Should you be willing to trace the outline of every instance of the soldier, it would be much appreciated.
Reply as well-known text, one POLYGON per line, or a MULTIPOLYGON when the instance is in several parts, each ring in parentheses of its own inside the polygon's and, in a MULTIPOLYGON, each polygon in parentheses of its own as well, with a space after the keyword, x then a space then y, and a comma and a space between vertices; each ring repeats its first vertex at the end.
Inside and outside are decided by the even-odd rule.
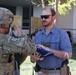
POLYGON ((24 52, 28 54, 28 55, 32 53, 33 51, 34 53, 36 49, 34 44, 32 42, 27 36, 28 35, 21 33, 23 32, 20 33, 17 31, 16 30, 13 32, 16 37, 14 37, 8 34, 9 32, 9 30, 13 20, 13 13, 9 10, 5 8, 1 7, 0 8, 0 75, 14 75, 15 71, 14 73, 14 58, 13 54, 16 53, 24 53, 24 52))

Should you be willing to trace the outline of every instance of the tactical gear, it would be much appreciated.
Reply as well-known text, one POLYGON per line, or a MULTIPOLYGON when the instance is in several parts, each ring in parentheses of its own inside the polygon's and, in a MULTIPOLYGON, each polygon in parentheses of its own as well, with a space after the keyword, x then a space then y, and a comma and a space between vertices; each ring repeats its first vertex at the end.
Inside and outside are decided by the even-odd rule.
POLYGON ((54 71, 54 73, 57 72, 59 73, 59 71, 61 75, 71 75, 70 69, 68 65, 66 64, 68 64, 68 60, 64 60, 66 61, 63 61, 62 66, 60 68, 52 69, 44 69, 40 67, 36 62, 36 64, 34 68, 35 72, 37 72, 41 71, 46 74, 47 73, 51 73, 51 71, 54 71))
POLYGON ((41 68, 36 62, 36 64, 34 68, 35 72, 39 72, 41 68))
POLYGON ((70 68, 68 65, 69 61, 67 60, 66 60, 62 62, 62 65, 60 69, 61 73, 61 75, 71 75, 70 68))
MULTIPOLYGON (((31 40, 31 39, 28 38, 30 37, 26 37, 28 36, 22 33, 21 36, 15 37, 12 36, 8 34, 7 35, 0 33, 0 75, 14 75, 14 53, 21 53, 25 52, 29 55, 33 52, 37 51, 36 50, 36 47, 35 46, 31 40)), ((0 7, 0 27, 4 27, 2 28, 6 27, 2 25, 6 25, 4 24, 9 25, 12 23, 13 19, 13 17, 14 17, 12 12, 9 10, 5 8, 0 7)))
POLYGON ((1 54, 0 59, 0 70, 2 74, 0 74, 1 75, 8 75, 6 74, 10 75, 14 75, 13 71, 14 73, 14 58, 12 56, 14 53, 22 53, 26 52, 29 56, 31 53, 36 51, 36 47, 35 46, 32 42, 27 36, 28 35, 23 35, 23 33, 20 37, 16 38, 9 35, 5 35, 0 33, 0 56, 1 54), (12 55, 10 55, 11 53, 12 55), (10 56, 10 59, 9 57, 10 56), (8 67, 8 68, 7 69, 7 67, 8 67))
POLYGON ((61 66, 61 70, 59 71, 61 71, 61 75, 71 75, 70 69, 69 66, 68 66, 64 64, 62 68, 61 66))
MULTIPOLYGON (((14 75, 14 53, 6 53, 2 50, 5 50, 3 49, 3 45, 2 45, 5 35, 0 35, 0 75, 14 75)), ((0 28, 9 28, 9 27, 11 24, 13 20, 13 16, 14 17, 12 12, 9 10, 5 8, 1 7, 0 8, 0 28), (8 25, 8 26, 7 27, 7 25, 8 25)))
POLYGON ((13 20, 14 15, 13 14, 10 10, 6 9, 7 8, 0 7, 0 24, 11 24, 13 20))

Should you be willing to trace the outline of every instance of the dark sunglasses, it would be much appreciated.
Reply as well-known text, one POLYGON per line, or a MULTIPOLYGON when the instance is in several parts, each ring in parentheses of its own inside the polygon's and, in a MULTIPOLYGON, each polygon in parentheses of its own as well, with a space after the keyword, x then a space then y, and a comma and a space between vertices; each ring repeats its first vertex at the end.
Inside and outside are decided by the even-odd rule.
POLYGON ((53 15, 41 15, 41 19, 44 19, 42 18, 47 19, 51 16, 53 15))

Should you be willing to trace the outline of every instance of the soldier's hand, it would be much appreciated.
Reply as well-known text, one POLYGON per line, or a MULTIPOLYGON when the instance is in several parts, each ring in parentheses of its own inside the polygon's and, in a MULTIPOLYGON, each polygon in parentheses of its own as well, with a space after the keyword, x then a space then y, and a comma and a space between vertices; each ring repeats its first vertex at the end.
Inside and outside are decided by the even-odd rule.
POLYGON ((13 32, 15 36, 20 36, 21 34, 21 30, 19 26, 14 25, 14 29, 13 32))
POLYGON ((41 56, 41 54, 37 52, 33 53, 32 53, 30 57, 31 62, 34 63, 37 61, 42 59, 41 56))

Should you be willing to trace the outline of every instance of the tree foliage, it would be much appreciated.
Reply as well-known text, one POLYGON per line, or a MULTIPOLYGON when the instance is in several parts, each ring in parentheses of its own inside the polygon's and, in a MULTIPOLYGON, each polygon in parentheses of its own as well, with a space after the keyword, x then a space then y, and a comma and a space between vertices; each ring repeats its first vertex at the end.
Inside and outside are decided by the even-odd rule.
MULTIPOLYGON (((66 15, 64 14, 70 13, 68 12, 72 9, 72 5, 75 5, 75 0, 66 0, 66 3, 61 3, 61 0, 58 0, 58 10, 59 14, 66 15)), ((52 1, 48 0, 48 5, 56 6, 54 5, 56 5, 55 2, 50 2, 52 1)))
MULTIPOLYGON (((68 13, 70 13, 68 12, 72 9, 72 5, 76 5, 75 0, 66 0, 66 2, 64 3, 62 3, 62 0, 58 0, 58 8, 58 10, 59 14, 64 15, 68 13)), ((44 4, 44 6, 51 5, 53 7, 57 6, 56 5, 56 2, 54 1, 57 1, 57 0, 29 0, 30 1, 31 1, 31 3, 37 6, 42 6, 42 8, 44 4)))

